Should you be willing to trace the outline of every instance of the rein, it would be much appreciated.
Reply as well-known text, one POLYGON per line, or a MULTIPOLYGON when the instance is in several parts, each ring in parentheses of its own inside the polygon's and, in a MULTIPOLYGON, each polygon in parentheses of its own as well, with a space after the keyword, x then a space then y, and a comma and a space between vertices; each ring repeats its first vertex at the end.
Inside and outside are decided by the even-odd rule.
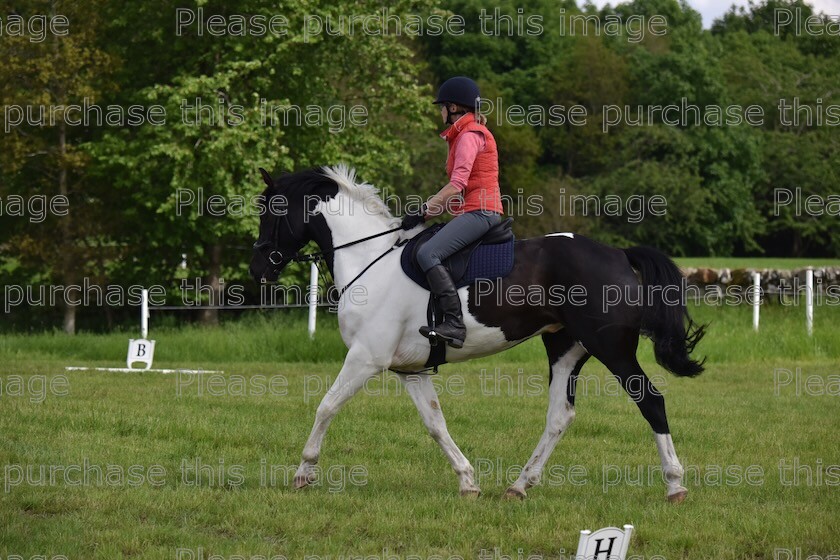
MULTIPOLYGON (((343 244, 337 246, 327 251, 320 251, 313 253, 303 255, 297 254, 291 259, 294 262, 299 262, 320 261, 326 254, 335 252, 340 249, 348 247, 376 238, 401 230, 401 226, 375 234, 343 244)), ((392 249, 400 245, 398 244, 391 248, 392 249)))
MULTIPOLYGON (((298 253, 289 258, 289 262, 313 262, 321 273, 320 263, 323 259, 325 255, 333 253, 338 250, 352 246, 401 230, 401 225, 397 227, 356 240, 336 246, 329 250, 306 254, 302 255, 298 253)), ((372 261, 358 274, 339 291, 339 294, 336 302, 339 301, 348 288, 354 283, 377 262, 383 258, 393 250, 405 244, 409 240, 405 239, 392 246, 372 261)), ((282 264, 283 258, 283 253, 274 249, 267 255, 267 260, 276 267, 282 264), (275 255, 280 257, 275 261, 275 255)), ((258 250, 263 247, 269 246, 271 242, 267 241, 260 243, 255 243, 253 248, 258 250)), ((287 219, 286 224, 289 232, 296 241, 299 241, 290 226, 287 219)))
MULTIPOLYGON (((393 250, 404 245, 409 241, 405 239, 392 246, 372 261, 358 274, 340 290, 336 303, 338 302, 349 287, 377 262, 383 258, 393 250)), ((365 241, 369 238, 365 238, 354 242, 337 247, 333 250, 346 247, 360 242, 365 241)), ((396 230, 391 230, 372 236, 370 238, 376 237, 395 231, 396 230)), ((316 261, 316 267, 320 257, 316 261)))

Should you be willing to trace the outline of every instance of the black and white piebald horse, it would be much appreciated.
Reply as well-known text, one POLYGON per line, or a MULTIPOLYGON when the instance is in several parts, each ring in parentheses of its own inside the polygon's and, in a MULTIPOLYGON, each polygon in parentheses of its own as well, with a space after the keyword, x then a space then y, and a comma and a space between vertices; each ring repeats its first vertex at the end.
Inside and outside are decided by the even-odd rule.
MULTIPOLYGON (((541 334, 549 360, 549 403, 545 429, 520 478, 505 491, 506 498, 525 498, 526 490, 537 483, 552 451, 575 417, 574 390, 579 371, 591 355, 600 360, 629 392, 653 430, 670 502, 682 502, 688 491, 682 486, 683 470, 675 452, 666 416, 664 399, 649 380, 635 358, 640 333, 653 339, 656 361, 677 376, 695 376, 703 370, 701 363, 689 357, 704 331, 690 320, 682 298, 682 274, 670 259, 656 250, 640 247, 619 250, 574 234, 554 233, 541 237, 516 241, 513 270, 493 284, 493 290, 526 292, 535 285, 548 295, 553 287, 583 286, 584 298, 566 298, 560 303, 549 298, 518 298, 515 305, 491 293, 480 297, 475 285, 459 288, 467 334, 463 349, 447 348, 446 360, 453 363, 500 352, 530 338, 541 334), (620 292, 623 298, 606 297, 620 292), (647 294, 642 302, 637 294, 647 294)), ((422 225, 409 232, 399 230, 400 219, 393 217, 373 186, 357 181, 353 170, 341 165, 287 174, 275 179, 261 169, 265 183, 260 229, 249 270, 256 281, 274 280, 289 262, 300 259, 299 251, 311 240, 317 244, 339 290, 353 283, 364 286, 365 297, 358 303, 344 291, 337 310, 341 335, 349 350, 339 374, 320 404, 293 483, 298 489, 311 484, 328 425, 341 408, 372 377, 386 369, 404 372, 421 372, 429 356, 430 342, 417 331, 426 321, 428 292, 410 280, 401 270, 399 241, 422 231, 422 225)), ((423 373, 399 376, 432 437, 438 442, 459 478, 461 495, 478 496, 473 467, 450 436, 431 378, 423 373)))

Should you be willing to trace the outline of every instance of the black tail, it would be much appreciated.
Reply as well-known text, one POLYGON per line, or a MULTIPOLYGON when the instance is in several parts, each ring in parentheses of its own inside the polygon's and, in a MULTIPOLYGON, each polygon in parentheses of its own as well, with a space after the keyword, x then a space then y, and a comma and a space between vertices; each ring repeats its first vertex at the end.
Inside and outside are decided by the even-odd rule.
POLYGON ((645 294, 645 306, 642 318, 642 333, 653 340, 656 360, 664 368, 676 375, 694 377, 702 372, 705 359, 701 361, 693 360, 689 356, 705 333, 705 325, 698 325, 689 316, 684 299, 684 279, 679 269, 671 259, 659 251, 648 247, 633 247, 623 250, 633 267, 641 276, 645 294))

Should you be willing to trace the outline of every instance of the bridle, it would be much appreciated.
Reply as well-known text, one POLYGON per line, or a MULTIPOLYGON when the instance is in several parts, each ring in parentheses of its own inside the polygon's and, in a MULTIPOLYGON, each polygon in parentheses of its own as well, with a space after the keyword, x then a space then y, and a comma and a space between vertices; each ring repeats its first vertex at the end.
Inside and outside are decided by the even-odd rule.
MULTIPOLYGON (((289 257, 284 257, 283 253, 272 246, 279 238, 277 230, 282 217, 277 216, 272 228, 271 239, 262 242, 258 240, 253 244, 253 249, 262 253, 269 263, 273 266, 272 273, 279 274, 288 262, 313 262, 321 273, 320 264, 325 256, 341 249, 362 243, 401 230, 400 226, 359 239, 336 246, 328 250, 305 254, 301 254, 297 251, 289 257), (266 249, 272 249, 266 255, 266 249)), ((367 265, 362 271, 341 289, 336 302, 340 299, 347 289, 378 261, 395 249, 405 244, 408 240, 404 239, 392 246, 367 265)), ((292 229, 287 217, 285 222, 291 238, 301 246, 306 244, 299 239, 292 229)))
MULTIPOLYGON (((259 239, 253 244, 253 249, 262 253, 269 263, 275 267, 271 272, 280 274, 279 273, 285 265, 283 262, 285 260, 283 253, 275 248, 277 245, 276 241, 279 239, 278 227, 282 217, 278 215, 274 221, 271 233, 268 240, 260 242, 259 239), (271 250, 266 254, 265 250, 270 248, 271 250)), ((304 260, 315 260, 315 258, 304 258, 308 255, 301 255, 296 251, 292 256, 288 258, 288 262, 301 262, 304 260)), ((306 244, 296 236, 290 225, 288 218, 286 218, 285 222, 290 235, 295 242, 301 246, 306 244)), ((319 253, 317 259, 321 260, 323 253, 319 253)))

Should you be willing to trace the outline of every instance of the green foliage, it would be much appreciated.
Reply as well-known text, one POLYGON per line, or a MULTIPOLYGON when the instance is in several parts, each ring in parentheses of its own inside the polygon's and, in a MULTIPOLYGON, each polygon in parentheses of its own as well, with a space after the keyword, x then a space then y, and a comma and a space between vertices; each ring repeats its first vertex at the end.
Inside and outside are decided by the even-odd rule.
MULTIPOLYGON (((772 209, 772 189, 781 184, 805 183, 807 193, 827 197, 836 183, 832 174, 837 127, 786 127, 779 137, 779 100, 799 98, 802 104, 837 104, 836 79, 840 57, 827 56, 840 44, 838 37, 815 38, 789 32, 773 36, 772 15, 774 8, 800 9, 803 3, 775 1, 732 10, 709 31, 702 30, 700 15, 683 2, 663 0, 654 2, 631 2, 600 10, 565 2, 564 26, 559 26, 558 10, 537 2, 528 13, 544 14, 545 32, 538 37, 490 37, 473 24, 464 37, 449 37, 427 43, 429 57, 441 80, 453 73, 474 73, 491 99, 503 93, 507 105, 585 106, 588 116, 585 126, 516 127, 490 116, 491 128, 499 139, 504 190, 512 194, 522 190, 555 199, 550 189, 576 178, 579 194, 667 195, 669 215, 633 225, 621 216, 599 216, 570 220, 556 214, 553 230, 572 222, 581 230, 609 242, 652 244, 677 255, 726 254, 830 255, 836 250, 838 239, 836 220, 826 216, 813 220, 794 215, 779 221, 772 209), (760 105, 764 115, 764 125, 664 124, 660 117, 647 118, 648 107, 683 104, 698 105, 702 118, 708 107, 760 105), (640 41, 628 41, 628 31, 616 37, 597 32, 609 17, 628 17, 664 15, 668 23, 666 36, 647 35, 640 41), (604 106, 621 108, 625 122, 603 133, 604 106), (595 16, 573 26, 571 16, 595 16), (813 141, 797 142, 796 136, 814 133, 813 141)), ((475 0, 459 0, 450 9, 466 15, 467 22, 474 21, 483 5, 475 0)), ((529 220, 519 230, 528 235, 539 234, 547 219, 529 220)), ((501 13, 516 14, 515 6, 502 2, 501 13)), ((805 6, 802 18, 813 13, 805 6)))
MULTIPOLYGON (((699 13, 680 0, 639 0, 602 8, 570 1, 536 0, 524 8, 510 0, 488 7, 478 0, 455 0, 442 9, 432 0, 400 0, 386 8, 395 17, 461 16, 464 33, 414 36, 391 34, 304 33, 306 19, 333 20, 381 13, 382 5, 366 0, 340 6, 321 0, 276 5, 258 0, 181 2, 164 0, 142 2, 32 0, 2 3, 2 13, 69 15, 72 33, 38 42, 6 34, 0 38, 0 92, 4 105, 52 105, 89 100, 102 106, 159 105, 166 111, 166 126, 67 126, 59 110, 56 126, 20 126, 0 136, 0 196, 66 193, 71 201, 70 218, 49 217, 40 225, 4 214, 0 218, 0 277, 3 283, 74 282, 83 276, 97 284, 164 284, 172 302, 180 300, 180 281, 198 277, 219 295, 221 281, 250 282, 246 270, 257 222, 254 199, 262 189, 258 167, 277 173, 345 161, 388 195, 431 194, 444 184, 445 145, 437 136, 442 127, 430 102, 435 88, 451 75, 474 75, 493 107, 487 117, 499 144, 502 193, 511 200, 519 237, 571 229, 613 244, 650 244, 675 255, 828 257, 840 251, 839 217, 803 215, 793 204, 779 208, 773 203, 779 188, 826 200, 837 194, 840 140, 836 126, 784 122, 779 100, 808 106, 797 115, 839 103, 840 37, 774 29, 774 9, 800 10, 802 19, 815 14, 802 0, 768 0, 732 9, 706 31, 699 13), (185 7, 209 17, 242 14, 286 17, 286 36, 200 35, 196 24, 176 32, 176 9, 185 7), (634 221, 623 215, 573 215, 562 210, 572 195, 665 197, 667 214, 634 221), (649 108, 686 103, 700 108, 757 105, 765 116, 762 125, 668 124, 649 108), (534 110, 585 108, 585 123, 514 125, 508 119, 511 106, 534 110), (667 33, 633 40, 630 17, 664 15, 667 33), (620 108, 623 120, 605 132, 604 107, 620 108), (364 108, 359 125, 339 120, 353 106, 364 108), (488 15, 510 15, 512 24, 487 29, 488 15), (321 111, 320 123, 296 122, 311 109, 321 111), (540 33, 516 25, 539 15, 540 33), (542 202, 543 213, 529 216, 527 198, 542 202), (221 215, 210 215, 214 195, 225 201, 221 215), (619 18, 618 34, 604 33, 605 22, 619 18), (265 107, 278 121, 265 122, 265 107)), ((304 283, 306 267, 290 267, 281 282, 304 283)))
MULTIPOLYGON (((62 35, 7 32, 0 39, 0 96, 3 103, 0 118, 0 197, 18 196, 30 200, 38 196, 47 201, 60 200, 66 204, 63 217, 50 212, 41 220, 33 221, 31 216, 3 216, 0 237, 0 261, 13 262, 20 267, 9 277, 0 271, 0 280, 3 284, 40 278, 64 285, 76 283, 84 276, 101 282, 109 260, 117 256, 109 247, 110 225, 103 218, 111 201, 106 185, 88 180, 89 159, 81 146, 93 136, 89 127, 74 127, 68 123, 67 104, 82 105, 115 87, 112 77, 113 58, 95 42, 104 23, 100 11, 105 1, 94 0, 89 2, 32 1, 12 9, 7 1, 0 3, 0 15, 15 14, 29 22, 31 18, 53 18, 60 14, 73 24, 73 31, 62 35)), ((75 330, 75 305, 64 303, 64 330, 70 334, 75 330)))

